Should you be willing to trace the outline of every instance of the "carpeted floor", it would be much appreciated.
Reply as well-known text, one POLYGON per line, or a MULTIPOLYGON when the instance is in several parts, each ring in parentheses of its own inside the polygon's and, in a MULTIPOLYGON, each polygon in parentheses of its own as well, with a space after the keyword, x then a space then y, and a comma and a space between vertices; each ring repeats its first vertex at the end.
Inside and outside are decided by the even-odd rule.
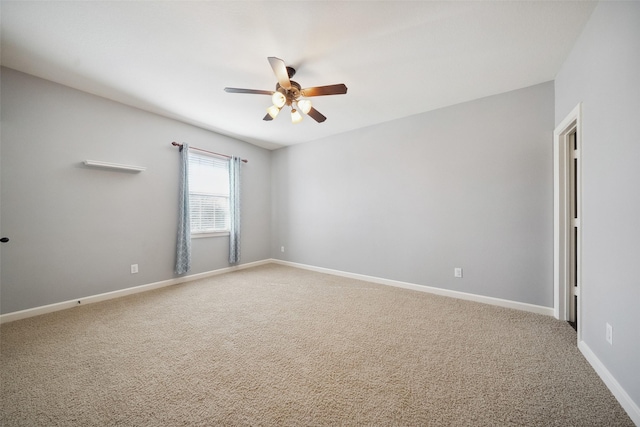
POLYGON ((3 426, 81 426, 276 425, 301 426, 331 425, 536 426, 633 426, 630 419, 577 349, 575 331, 566 323, 544 316, 358 281, 272 264, 1 325, 1 422, 3 426))

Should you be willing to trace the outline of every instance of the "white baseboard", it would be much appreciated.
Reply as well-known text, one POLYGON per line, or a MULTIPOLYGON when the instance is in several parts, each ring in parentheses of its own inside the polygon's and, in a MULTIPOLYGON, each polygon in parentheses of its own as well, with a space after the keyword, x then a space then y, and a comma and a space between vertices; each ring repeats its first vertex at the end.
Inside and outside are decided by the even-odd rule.
POLYGON ((370 276, 302 264, 274 259, 270 261, 279 264, 323 273, 386 285, 425 292, 443 296, 483 303, 492 305, 520 310, 544 315, 553 316, 554 312, 553 307, 547 307, 530 304, 497 298, 484 296, 439 288, 370 276))
POLYGON ((0 324, 27 318, 70 308, 77 306, 121 297, 160 288, 205 278, 217 275, 270 263, 270 259, 258 261, 219 269, 152 283, 110 292, 89 296, 67 301, 32 308, 0 315, 0 324))
POLYGON ((631 398, 605 366, 590 348, 583 340, 578 343, 578 348, 618 401, 634 423, 638 426, 640 426, 640 408, 631 398))
POLYGON ((75 299, 0 315, 0 324, 70 308, 77 306, 116 298, 195 280, 270 263, 275 263, 313 271, 386 285, 425 292, 445 296, 527 311, 547 315, 553 315, 553 308, 544 307, 535 305, 455 291, 364 275, 274 259, 263 260, 181 277, 90 296, 75 299))

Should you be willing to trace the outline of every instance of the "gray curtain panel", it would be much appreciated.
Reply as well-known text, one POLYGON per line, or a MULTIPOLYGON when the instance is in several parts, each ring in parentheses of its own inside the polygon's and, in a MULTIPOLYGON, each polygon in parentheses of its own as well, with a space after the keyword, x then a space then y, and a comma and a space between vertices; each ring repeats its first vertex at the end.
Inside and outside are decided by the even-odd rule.
POLYGON ((237 264, 240 260, 240 197, 241 193, 240 178, 241 158, 237 157, 233 157, 229 159, 229 172, 230 194, 230 233, 229 264, 237 264))
POLYGON ((189 149, 186 143, 182 145, 180 152, 180 159, 181 165, 179 181, 179 202, 180 206, 179 210, 178 229, 176 260, 175 272, 178 274, 185 274, 191 269, 191 233, 189 203, 189 149))

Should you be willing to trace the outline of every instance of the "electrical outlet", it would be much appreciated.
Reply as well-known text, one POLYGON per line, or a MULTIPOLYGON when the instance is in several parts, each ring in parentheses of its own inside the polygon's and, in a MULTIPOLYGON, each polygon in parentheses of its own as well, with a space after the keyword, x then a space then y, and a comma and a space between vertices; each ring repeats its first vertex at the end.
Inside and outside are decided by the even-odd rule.
POLYGON ((134 274, 138 273, 139 269, 138 271, 138 264, 132 264, 131 267, 131 274, 134 274))
POLYGON ((280 249, 283 254, 285 251, 285 247, 283 246, 282 245, 280 249))
POLYGON ((608 323, 606 323, 606 335, 605 337, 607 342, 611 345, 612 345, 612 326, 608 323))
POLYGON ((463 277, 463 273, 462 268, 454 268, 454 277, 458 278, 462 278, 463 277))

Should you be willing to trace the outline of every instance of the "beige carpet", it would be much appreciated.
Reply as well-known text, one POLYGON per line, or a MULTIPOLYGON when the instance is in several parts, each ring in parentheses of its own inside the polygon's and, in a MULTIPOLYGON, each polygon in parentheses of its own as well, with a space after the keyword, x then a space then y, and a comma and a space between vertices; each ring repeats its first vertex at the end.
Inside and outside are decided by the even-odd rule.
POLYGON ((577 349, 575 332, 566 324, 549 317, 357 281, 272 264, 162 289, 5 324, 1 328, 2 426, 76 426, 275 425, 302 426, 329 425, 576 426, 633 426, 632 422, 577 349))

